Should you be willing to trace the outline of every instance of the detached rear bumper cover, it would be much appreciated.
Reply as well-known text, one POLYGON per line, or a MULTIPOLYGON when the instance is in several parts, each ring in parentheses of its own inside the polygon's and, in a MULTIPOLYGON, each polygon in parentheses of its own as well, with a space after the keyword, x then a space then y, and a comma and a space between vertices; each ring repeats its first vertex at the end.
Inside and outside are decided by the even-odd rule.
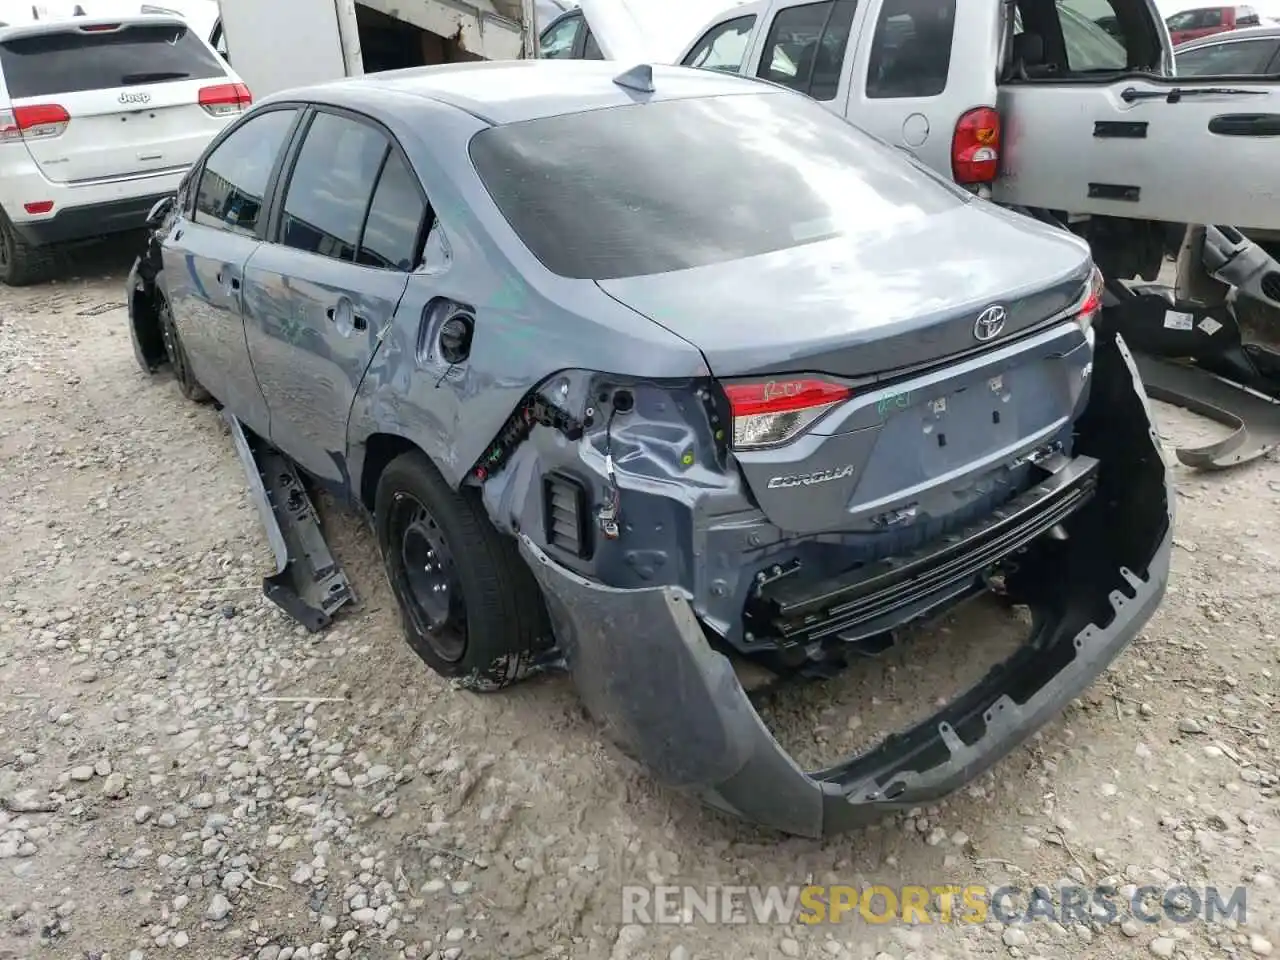
POLYGON ((1072 521, 1076 526, 1061 552, 1028 564, 1021 593, 1036 617, 1031 637, 1017 653, 928 720, 826 770, 805 773, 777 742, 751 705, 728 660, 709 646, 687 594, 674 588, 619 590, 588 581, 559 565, 525 537, 520 547, 542 586, 580 694, 612 740, 664 782, 694 792, 711 805, 757 823, 794 834, 820 838, 878 819, 887 811, 934 801, 968 782, 1003 757, 1083 691, 1131 641, 1158 607, 1166 588, 1172 538, 1172 492, 1148 405, 1131 356, 1120 340, 1100 334, 1091 407, 1081 422, 1082 451, 1101 461, 1098 494, 1072 521))

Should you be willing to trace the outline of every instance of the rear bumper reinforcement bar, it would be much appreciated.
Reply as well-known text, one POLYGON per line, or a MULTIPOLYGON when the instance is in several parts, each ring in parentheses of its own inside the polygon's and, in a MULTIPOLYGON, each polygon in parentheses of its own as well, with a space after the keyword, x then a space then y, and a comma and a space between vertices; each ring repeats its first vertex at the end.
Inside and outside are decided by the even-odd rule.
POLYGON ((913 617, 971 585, 977 585, 981 574, 994 563, 1020 549, 1081 508, 1094 493, 1099 463, 1092 457, 1062 459, 1054 473, 974 525, 906 557, 885 560, 816 584, 783 580, 762 590, 761 598, 768 622, 786 644, 806 643, 837 635, 846 640, 859 639, 902 622, 902 612, 910 610, 913 617))

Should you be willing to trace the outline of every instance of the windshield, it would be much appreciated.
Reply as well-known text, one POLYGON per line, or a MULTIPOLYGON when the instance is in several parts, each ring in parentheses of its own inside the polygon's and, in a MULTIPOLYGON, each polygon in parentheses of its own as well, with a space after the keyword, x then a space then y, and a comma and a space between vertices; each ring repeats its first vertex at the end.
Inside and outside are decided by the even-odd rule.
POLYGON ((740 259, 877 228, 885 230, 962 206, 968 195, 907 157, 863 133, 806 97, 772 91, 701 99, 692 98, 589 111, 490 128, 473 137, 469 152, 481 181, 523 244, 551 271, 564 277, 599 280, 654 274, 740 259))

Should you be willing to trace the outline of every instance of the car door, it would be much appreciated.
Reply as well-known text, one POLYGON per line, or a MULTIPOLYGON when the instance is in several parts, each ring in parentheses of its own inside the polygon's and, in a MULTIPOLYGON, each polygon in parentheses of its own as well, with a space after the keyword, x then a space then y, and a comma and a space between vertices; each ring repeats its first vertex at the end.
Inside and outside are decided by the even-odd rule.
POLYGON ((1179 223, 1221 223, 1247 229, 1280 229, 1280 192, 1273 189, 1280 136, 1280 81, 1253 77, 1179 77, 1131 68, 1130 63, 1149 65, 1169 56, 1162 28, 1154 16, 1136 18, 1134 0, 1106 0, 1127 30, 1120 42, 1078 9, 1084 0, 1056 0, 1056 18, 1038 17, 1033 23, 1042 34, 1046 72, 1030 79, 1006 77, 1000 88, 999 107, 1008 127, 1002 145, 1003 174, 993 187, 993 198, 1004 203, 1090 214, 1179 223))
POLYGON ((165 283, 176 324, 196 378, 216 398, 250 428, 266 436, 269 426, 267 407, 251 365, 245 343, 242 304, 243 268, 264 237, 266 198, 301 113, 296 106, 261 107, 215 141, 202 163, 190 174, 188 207, 175 219, 162 243, 165 283))
POLYGON ((318 478, 340 487, 345 485, 346 427, 354 395, 405 291, 426 203, 415 173, 389 131, 368 117, 324 107, 314 110, 289 160, 291 170, 278 189, 269 242, 260 245, 244 268, 245 338, 271 417, 270 438, 274 444, 318 478))
POLYGON ((852 72, 844 113, 851 121, 910 152, 938 172, 967 182, 980 182, 991 175, 978 166, 971 170, 953 162, 953 153, 969 156, 964 133, 972 127, 992 127, 989 116, 995 105, 999 4, 961 2, 950 0, 862 0, 867 4, 866 23, 851 47, 852 72))

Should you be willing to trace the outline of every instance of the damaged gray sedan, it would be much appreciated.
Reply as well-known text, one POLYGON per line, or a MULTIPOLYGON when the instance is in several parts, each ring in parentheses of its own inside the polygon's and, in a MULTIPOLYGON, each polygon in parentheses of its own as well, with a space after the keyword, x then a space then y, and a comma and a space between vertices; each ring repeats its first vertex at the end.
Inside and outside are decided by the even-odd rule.
MULTIPOLYGON (((661 779, 740 817, 798 835, 822 836, 946 794, 988 767, 1082 692, 1140 630, 1161 601, 1168 575, 1173 499, 1145 397, 1127 349, 1100 317, 1101 280, 1083 243, 1066 232, 976 199, 795 93, 751 80, 677 68, 536 61, 457 65, 377 75, 282 94, 258 104, 212 144, 173 202, 156 211, 154 240, 131 277, 130 306, 137 356, 147 370, 171 369, 188 397, 216 399, 230 419, 242 453, 258 464, 256 492, 286 527, 305 513, 305 494, 276 482, 295 466, 369 515, 412 647, 436 672, 491 691, 561 657, 608 736, 661 779), (751 661, 782 677, 832 674, 909 623, 992 589, 1034 613, 1024 646, 932 717, 826 769, 804 772, 774 740, 736 677, 734 662, 751 661)), ((315 563, 319 545, 277 536, 282 563, 315 563)), ((341 598, 346 588, 326 560, 315 578, 341 598)))

